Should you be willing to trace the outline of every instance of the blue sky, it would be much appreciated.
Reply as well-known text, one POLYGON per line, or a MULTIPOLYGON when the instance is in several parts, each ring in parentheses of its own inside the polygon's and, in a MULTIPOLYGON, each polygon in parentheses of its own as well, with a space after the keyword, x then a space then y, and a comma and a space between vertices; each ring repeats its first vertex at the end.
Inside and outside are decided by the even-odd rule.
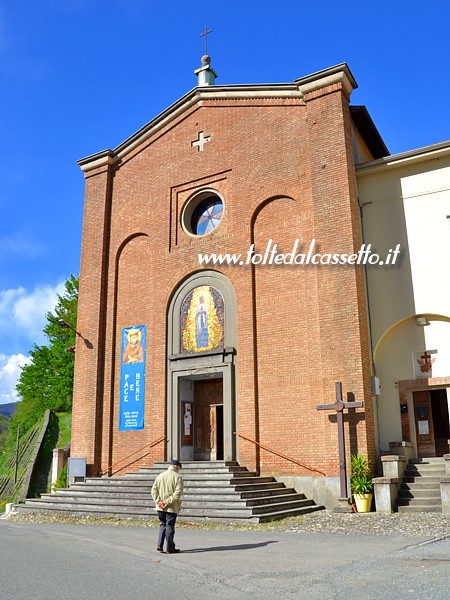
POLYGON ((46 312, 52 309, 67 277, 79 272, 84 180, 76 160, 119 144, 196 85, 194 70, 199 67, 204 44, 199 36, 205 24, 213 31, 208 40, 208 51, 218 75, 217 84, 287 82, 342 62, 347 62, 360 87, 352 94, 352 104, 365 104, 392 154, 450 139, 449 101, 449 27, 450 8, 447 3, 434 1, 347 2, 284 0, 269 2, 262 0, 181 1, 161 2, 150 0, 0 0, 0 392, 0 404, 13 401, 18 372, 34 344, 46 343, 42 335, 46 312))

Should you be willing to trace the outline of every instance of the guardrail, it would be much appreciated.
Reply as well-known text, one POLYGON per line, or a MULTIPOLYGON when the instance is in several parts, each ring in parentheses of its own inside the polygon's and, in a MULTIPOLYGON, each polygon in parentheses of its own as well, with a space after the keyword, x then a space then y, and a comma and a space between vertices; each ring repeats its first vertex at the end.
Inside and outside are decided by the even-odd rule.
POLYGON ((148 455, 149 452, 140 456, 134 460, 130 462, 125 465, 121 465, 123 461, 127 460, 136 454, 148 448, 152 448, 162 442, 167 438, 163 435, 129 455, 125 457, 116 463, 99 472, 99 476, 102 476, 106 474, 112 469, 114 469, 120 465, 120 467, 113 472, 109 473, 109 477, 120 471, 132 465, 148 455))
POLYGON ((250 442, 264 450, 277 456, 282 458, 310 471, 318 473, 321 475, 326 476, 326 474, 318 469, 308 466, 304 464, 297 460, 287 456, 262 444, 251 439, 236 432, 233 432, 233 435, 237 436, 249 442, 250 442))
POLYGON ((18 437, 16 449, 14 453, 5 464, 5 473, 0 478, 0 502, 6 502, 18 499, 23 501, 27 495, 34 467, 39 451, 41 445, 49 423, 50 411, 46 411, 44 419, 32 427, 22 438, 18 437))

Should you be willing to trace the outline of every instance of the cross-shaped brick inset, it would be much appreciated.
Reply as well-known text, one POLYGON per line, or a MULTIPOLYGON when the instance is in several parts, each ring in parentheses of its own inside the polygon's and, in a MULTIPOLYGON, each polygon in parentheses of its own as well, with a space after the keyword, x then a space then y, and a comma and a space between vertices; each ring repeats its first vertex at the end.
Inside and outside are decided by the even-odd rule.
POLYGON ((204 147, 205 143, 210 142, 210 136, 204 136, 204 132, 202 131, 198 133, 198 139, 194 141, 191 142, 191 147, 197 147, 199 152, 200 151, 204 151, 204 147))

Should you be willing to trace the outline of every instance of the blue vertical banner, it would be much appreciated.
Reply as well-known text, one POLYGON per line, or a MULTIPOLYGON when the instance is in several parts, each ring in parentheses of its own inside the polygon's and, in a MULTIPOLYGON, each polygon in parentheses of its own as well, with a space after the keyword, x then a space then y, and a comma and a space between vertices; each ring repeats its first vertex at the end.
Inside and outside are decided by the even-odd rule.
POLYGON ((144 429, 144 402, 145 380, 146 336, 146 325, 139 325, 122 329, 121 373, 120 380, 120 398, 119 431, 141 430, 144 429))

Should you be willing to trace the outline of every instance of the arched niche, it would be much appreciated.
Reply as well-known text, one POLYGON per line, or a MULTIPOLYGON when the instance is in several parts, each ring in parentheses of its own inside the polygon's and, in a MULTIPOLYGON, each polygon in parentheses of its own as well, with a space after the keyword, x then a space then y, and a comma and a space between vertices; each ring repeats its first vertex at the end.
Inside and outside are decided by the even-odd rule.
POLYGON ((175 457, 184 460, 236 460, 236 445, 233 433, 236 428, 236 384, 237 362, 236 323, 236 296, 231 282, 223 275, 214 271, 201 271, 190 276, 175 289, 168 310, 167 403, 167 458, 175 457), (203 407, 202 392, 209 387, 217 396, 203 407), (197 337, 195 331, 198 323, 203 323, 203 332, 197 337), (212 440, 210 449, 200 438, 212 440), (204 410, 205 415, 199 413, 204 410))

